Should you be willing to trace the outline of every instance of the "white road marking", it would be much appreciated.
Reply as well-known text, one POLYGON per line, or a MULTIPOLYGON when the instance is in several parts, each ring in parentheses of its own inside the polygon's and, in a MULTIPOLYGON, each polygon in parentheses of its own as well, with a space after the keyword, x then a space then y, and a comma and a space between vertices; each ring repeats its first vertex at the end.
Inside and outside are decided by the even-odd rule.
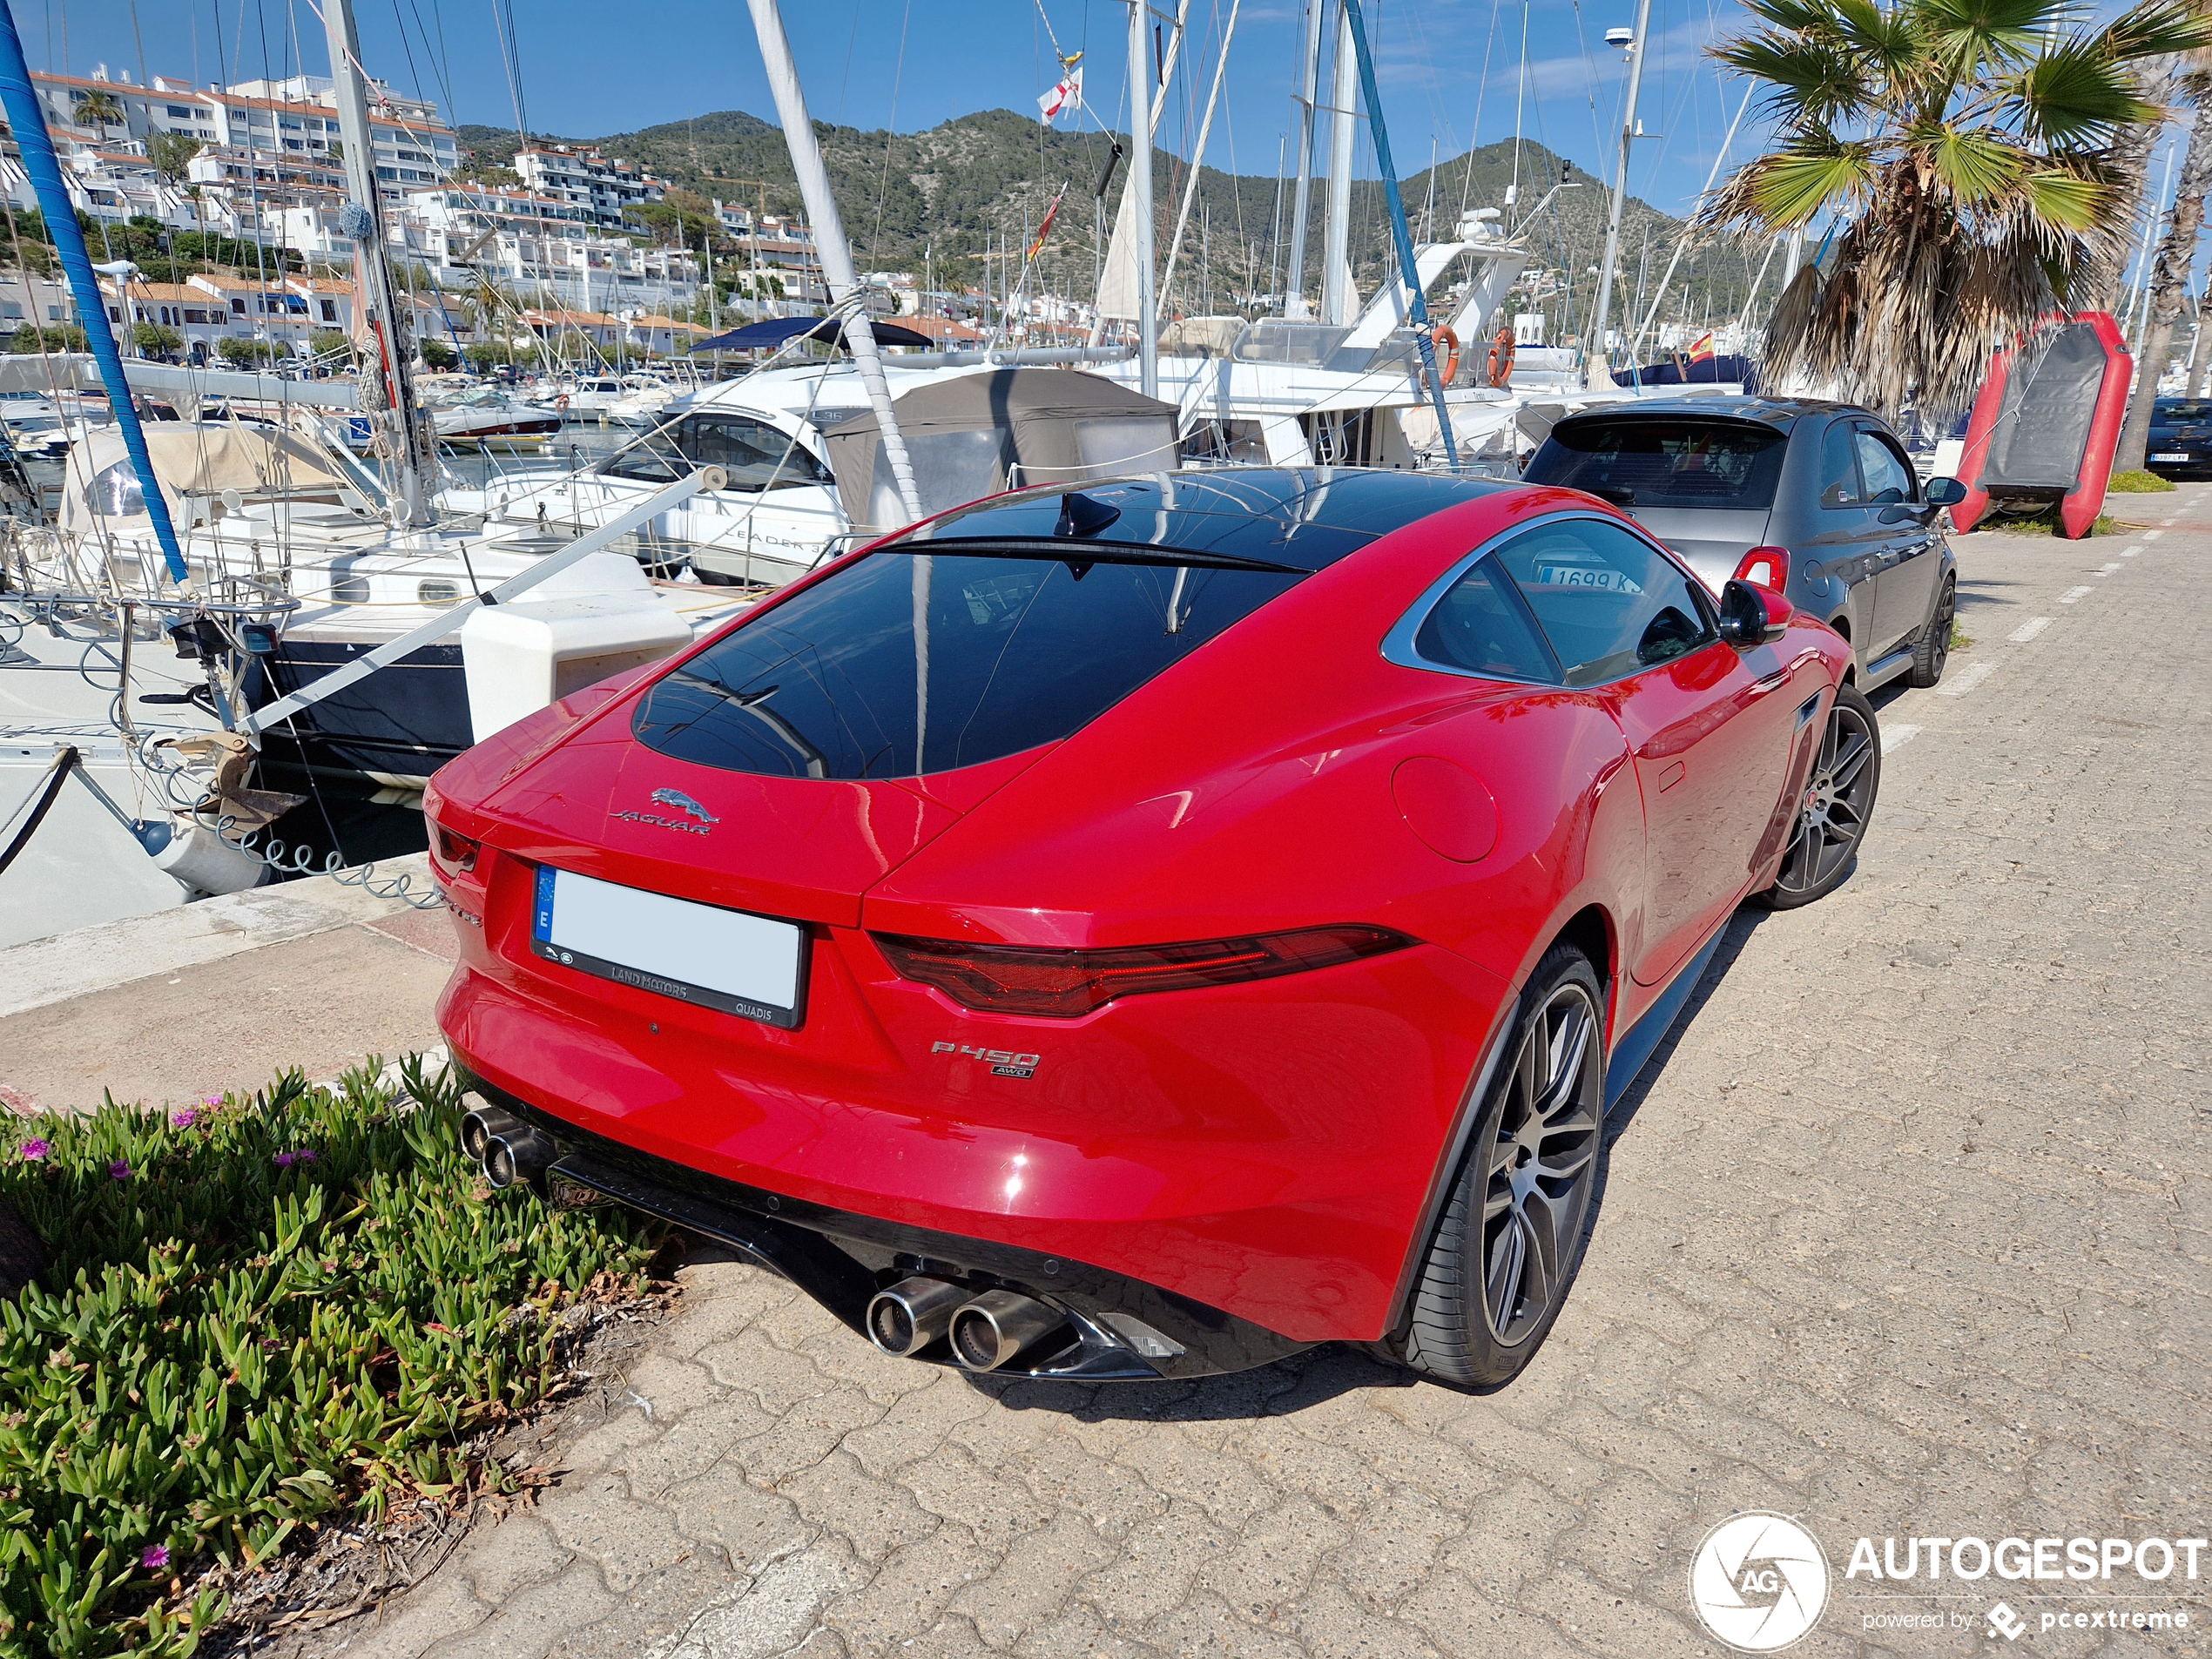
POLYGON ((2139 544, 2125 548, 2121 550, 2121 556, 2124 558, 2137 556, 2143 550, 2142 547, 2139 544))
POLYGON ((2078 586, 2070 590, 2060 597, 2059 603, 2062 604, 2073 604, 2094 591, 2092 588, 2086 586, 2078 586))
POLYGON ((1962 697, 1973 691, 1996 671, 1998 665, 1994 661, 1986 660, 1970 665, 1962 671, 1937 688, 1939 694, 1950 697, 1962 697))
POLYGON ((2046 617, 2033 618, 2014 631, 2006 637, 2011 643, 2026 644, 2034 639, 2053 624, 2054 618, 2046 617))
MULTIPOLYGON (((2154 540, 2162 536, 2163 529, 2151 529, 2142 532, 2142 538, 2146 541, 2154 540)), ((2174 521, 2168 520, 2168 524, 2174 521)))
POLYGON ((2101 576, 2107 575, 2119 570, 2124 567, 2120 562, 2114 561, 2105 563, 2095 574, 2101 576))
POLYGON ((1911 741, 1919 735, 1922 728, 1914 725, 1884 725, 1881 729, 1880 753, 1885 757, 1911 741))

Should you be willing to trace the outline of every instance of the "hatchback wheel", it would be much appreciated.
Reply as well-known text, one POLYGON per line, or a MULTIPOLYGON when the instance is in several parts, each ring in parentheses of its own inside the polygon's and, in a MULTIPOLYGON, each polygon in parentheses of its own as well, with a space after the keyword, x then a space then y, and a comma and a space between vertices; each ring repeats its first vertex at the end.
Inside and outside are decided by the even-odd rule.
POLYGON ((1504 1062, 1493 1083, 1413 1292, 1409 1327, 1389 1351, 1405 1365, 1441 1381, 1470 1387, 1502 1383, 1527 1364, 1560 1312, 1581 1257, 1603 1116, 1606 1061, 1602 988, 1588 958, 1569 945, 1548 952, 1525 992, 1504 1062))
POLYGON ((1825 896, 1847 879, 1871 817, 1878 786, 1880 766, 1878 729, 1874 709, 1854 686, 1838 688, 1800 803, 1792 835, 1773 886, 1761 897, 1771 909, 1794 908, 1825 896))
POLYGON ((1955 617, 1956 603, 1954 577, 1946 577, 1932 617, 1916 645, 1909 684, 1917 688, 1932 687, 1939 683, 1946 664, 1955 617))

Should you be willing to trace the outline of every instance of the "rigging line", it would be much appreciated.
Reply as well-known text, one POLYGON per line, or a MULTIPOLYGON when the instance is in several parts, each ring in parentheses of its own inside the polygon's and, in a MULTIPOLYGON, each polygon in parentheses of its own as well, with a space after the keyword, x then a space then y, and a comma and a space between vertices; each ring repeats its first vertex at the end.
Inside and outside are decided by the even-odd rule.
POLYGON ((1586 98, 1593 125, 1593 134, 1595 151, 1602 161, 1608 150, 1595 102, 1595 89, 1598 84, 1598 75, 1590 51, 1580 0, 1571 0, 1579 45, 1586 70, 1586 98))
POLYGON ((516 119, 516 128, 520 147, 527 148, 529 144, 516 55, 511 47, 511 12, 503 23, 501 0, 490 0, 495 27, 516 119))
POLYGON ((1469 137, 1466 166, 1463 172, 1462 198, 1459 218, 1464 222, 1470 207, 1475 152, 1479 145, 1481 118, 1490 78, 1490 64, 1503 0, 1494 0, 1491 24, 1487 36, 1481 78, 1478 84, 1477 106, 1469 137))
POLYGON ((894 79, 887 127, 883 162, 880 175, 878 200, 868 246, 871 260, 879 256, 881 246, 882 220, 887 192, 887 182, 893 152, 896 141, 895 121, 900 93, 903 78, 903 64, 910 21, 912 0, 907 0, 903 10, 899 53, 894 64, 894 79))
POLYGON ((1522 0, 1522 24, 1518 88, 1516 95, 1516 114, 1511 199, 1517 204, 1522 149, 1523 118, 1525 111, 1528 64, 1527 45, 1530 7, 1527 0, 1522 0))
POLYGON ((138 60, 142 84, 150 90, 152 86, 152 78, 148 73, 138 8, 137 0, 131 0, 129 10, 134 42, 138 60))

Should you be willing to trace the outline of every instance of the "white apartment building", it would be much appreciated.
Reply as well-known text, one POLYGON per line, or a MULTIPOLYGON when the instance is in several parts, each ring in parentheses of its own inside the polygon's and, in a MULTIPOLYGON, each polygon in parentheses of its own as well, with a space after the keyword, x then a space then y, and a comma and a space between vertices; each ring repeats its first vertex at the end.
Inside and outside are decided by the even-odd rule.
POLYGON ((607 228, 622 228, 631 210, 644 204, 664 199, 668 184, 624 159, 610 159, 594 151, 562 145, 522 149, 514 158, 513 167, 527 188, 536 193, 587 211, 593 223, 607 228))
MULTIPOLYGON (((334 84, 327 78, 307 76, 196 88, 187 81, 157 76, 146 88, 133 84, 127 71, 111 78, 103 64, 89 78, 33 73, 33 87, 51 132, 102 152, 145 153, 146 140, 156 133, 176 133, 273 161, 330 162, 329 147, 341 138, 334 84)), ((396 95, 382 82, 371 82, 371 132, 377 179, 386 199, 396 206, 406 186, 436 182, 450 175, 459 162, 456 141, 431 104, 396 95)))
POLYGON ((503 281, 527 304, 586 312, 664 308, 686 304, 697 296, 701 281, 698 257, 687 250, 637 246, 625 239, 600 235, 583 206, 529 191, 450 185, 409 192, 396 243, 404 240, 405 256, 428 266, 444 287, 460 286, 478 271, 503 281))

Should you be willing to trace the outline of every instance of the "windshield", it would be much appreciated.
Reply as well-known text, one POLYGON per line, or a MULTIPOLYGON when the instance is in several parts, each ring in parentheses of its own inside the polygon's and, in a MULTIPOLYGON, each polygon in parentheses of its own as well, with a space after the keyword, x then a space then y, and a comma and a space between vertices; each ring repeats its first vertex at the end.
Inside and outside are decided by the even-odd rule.
POLYGON ((2155 403, 2155 417, 2162 422, 2175 423, 2212 421, 2212 402, 2161 399, 2155 403))
POLYGON ((1787 441, 1784 433, 1747 422, 1625 417, 1575 420, 1556 425, 1524 470, 1524 482, 1580 489, 1620 506, 1767 509, 1772 503, 1787 441))

